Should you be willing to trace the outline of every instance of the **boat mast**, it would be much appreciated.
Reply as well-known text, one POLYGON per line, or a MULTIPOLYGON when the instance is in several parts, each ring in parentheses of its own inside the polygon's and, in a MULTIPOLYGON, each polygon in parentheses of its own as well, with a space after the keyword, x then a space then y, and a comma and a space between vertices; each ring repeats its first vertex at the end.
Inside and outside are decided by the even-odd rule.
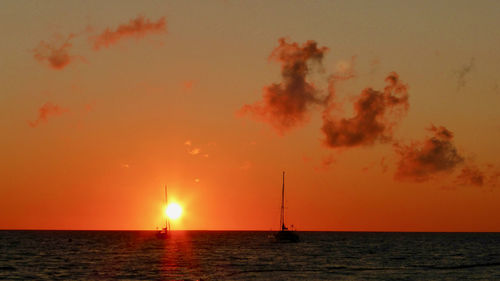
MULTIPOLYGON (((168 216, 166 213, 166 223, 165 227, 166 231, 169 231, 170 229, 170 225, 168 216)), ((165 202, 167 209, 168 207, 168 198, 167 189, 167 185, 165 185, 165 202)))
POLYGON ((285 230, 286 229, 284 219, 284 186, 285 188, 284 179, 285 173, 283 170, 282 181, 282 198, 281 205, 280 222, 280 228, 281 230, 285 230))

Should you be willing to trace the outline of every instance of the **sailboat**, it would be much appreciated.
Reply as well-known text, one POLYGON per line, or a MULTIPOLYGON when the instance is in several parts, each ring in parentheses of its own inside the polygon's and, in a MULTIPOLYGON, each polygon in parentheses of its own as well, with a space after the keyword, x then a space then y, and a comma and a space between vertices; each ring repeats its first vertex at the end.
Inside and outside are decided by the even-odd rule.
POLYGON ((299 239, 300 240, 298 235, 294 230, 290 230, 286 227, 285 223, 284 208, 285 210, 284 203, 284 193, 285 183, 284 179, 285 175, 285 172, 283 172, 282 187, 282 198, 281 203, 280 224, 280 229, 275 235, 275 240, 278 242, 299 242, 299 239))
MULTIPOLYGON (((160 230, 156 233, 156 236, 161 239, 165 239, 169 237, 170 235, 170 229, 171 231, 169 218, 170 217, 166 216, 165 227, 160 230)), ((167 187, 165 184, 165 202, 166 206, 168 206, 167 187)))

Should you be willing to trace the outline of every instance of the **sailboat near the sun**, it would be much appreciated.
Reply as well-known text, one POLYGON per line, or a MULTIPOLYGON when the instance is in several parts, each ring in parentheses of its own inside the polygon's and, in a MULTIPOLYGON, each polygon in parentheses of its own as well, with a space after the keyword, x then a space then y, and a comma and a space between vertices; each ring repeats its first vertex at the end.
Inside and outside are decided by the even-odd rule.
MULTIPOLYGON (((168 215, 166 215, 165 227, 160 230, 156 233, 156 236, 161 239, 165 239, 169 237, 170 237, 170 232, 171 230, 170 225, 170 221, 168 215)), ((165 206, 169 206, 168 205, 167 186, 165 184, 165 206)))
POLYGON ((283 172, 282 191, 281 209, 280 218, 280 229, 275 235, 275 240, 278 242, 299 242, 299 239, 300 240, 298 235, 294 230, 290 230, 286 227, 284 219, 284 191, 285 185, 284 180, 285 172, 283 172))

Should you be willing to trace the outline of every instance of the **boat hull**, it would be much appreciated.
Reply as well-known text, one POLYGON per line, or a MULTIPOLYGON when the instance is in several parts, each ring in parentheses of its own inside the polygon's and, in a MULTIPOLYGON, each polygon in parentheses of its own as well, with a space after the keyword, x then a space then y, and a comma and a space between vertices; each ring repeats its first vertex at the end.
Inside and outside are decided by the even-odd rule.
POLYGON ((276 242, 291 243, 295 243, 300 242, 300 239, 298 235, 295 231, 283 230, 277 232, 274 237, 275 237, 276 242))
POLYGON ((159 231, 156 233, 156 237, 160 239, 166 239, 170 237, 168 236, 170 236, 168 232, 159 231))

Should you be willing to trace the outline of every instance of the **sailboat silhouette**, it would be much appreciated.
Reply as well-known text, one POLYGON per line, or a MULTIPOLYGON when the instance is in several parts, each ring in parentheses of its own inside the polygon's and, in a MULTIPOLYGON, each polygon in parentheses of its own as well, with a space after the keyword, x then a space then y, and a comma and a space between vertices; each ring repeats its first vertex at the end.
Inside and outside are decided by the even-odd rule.
POLYGON ((283 172, 282 185, 282 198, 281 203, 280 224, 280 229, 275 235, 275 240, 278 242, 299 242, 299 239, 300 240, 298 235, 294 230, 290 230, 286 227, 285 222, 285 214, 284 209, 285 211, 284 200, 284 195, 285 183, 284 179, 285 175, 285 172, 283 172))
MULTIPOLYGON (((165 227, 160 230, 156 233, 156 236, 161 239, 165 239, 169 237, 170 235, 171 228, 170 227, 170 221, 168 216, 166 216, 165 227)), ((165 203, 167 207, 168 205, 167 186, 165 184, 165 203)))

